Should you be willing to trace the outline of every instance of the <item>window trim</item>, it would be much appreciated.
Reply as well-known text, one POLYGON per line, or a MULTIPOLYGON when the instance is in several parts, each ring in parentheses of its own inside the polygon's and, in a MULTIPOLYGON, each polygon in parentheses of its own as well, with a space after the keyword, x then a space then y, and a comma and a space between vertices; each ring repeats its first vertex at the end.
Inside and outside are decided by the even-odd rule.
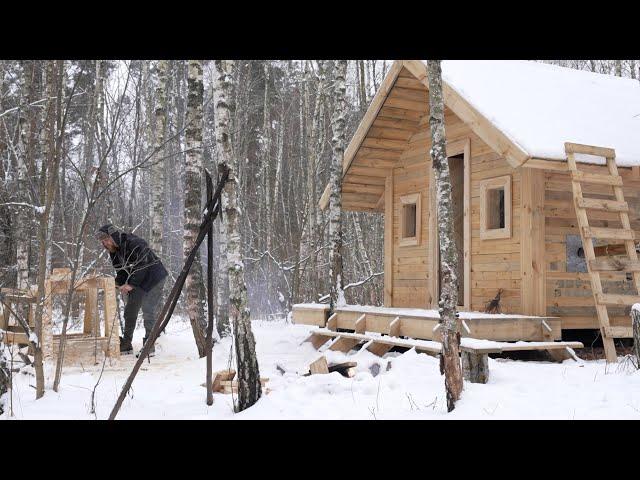
POLYGON ((421 222, 422 218, 421 205, 421 193, 414 193, 400 196, 400 231, 399 246, 413 246, 420 245, 421 239, 421 222), (403 237, 405 229, 405 224, 404 205, 416 204, 416 234, 412 237, 403 237))
POLYGON ((511 224, 512 226, 512 182, 511 175, 498 177, 484 180, 480 182, 480 236, 481 240, 487 240, 511 238, 512 234, 511 224), (489 198, 488 191, 501 188, 504 188, 505 220, 505 226, 502 228, 491 229, 487 228, 488 214, 488 204, 489 198))

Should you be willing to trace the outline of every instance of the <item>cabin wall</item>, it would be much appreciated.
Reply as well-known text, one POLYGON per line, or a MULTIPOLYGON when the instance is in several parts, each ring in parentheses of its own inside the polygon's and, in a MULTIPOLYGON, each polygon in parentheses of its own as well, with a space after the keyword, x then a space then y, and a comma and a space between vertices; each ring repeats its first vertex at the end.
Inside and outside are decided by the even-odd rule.
MULTIPOLYGON (((503 313, 520 313, 521 305, 520 291, 521 285, 520 242, 520 207, 521 199, 520 172, 513 169, 503 157, 496 153, 450 110, 445 109, 445 128, 448 146, 458 141, 470 140, 471 198, 470 204, 471 226, 471 272, 468 284, 471 291, 470 310, 483 311, 486 303, 494 297, 499 289, 503 289, 501 305, 503 313), (480 180, 511 174, 512 184, 512 233, 509 239, 480 240, 480 180)), ((429 151, 431 145, 428 118, 424 117, 420 124, 420 130, 411 137, 392 174, 393 196, 393 242, 391 267, 393 272, 390 306, 400 307, 431 308, 437 306, 437 299, 432 297, 435 266, 433 251, 429 243, 433 241, 430 205, 430 188, 431 166, 429 151), (400 197, 411 193, 420 193, 422 206, 421 229, 421 243, 416 246, 400 246, 400 220, 401 208, 400 197)))
MULTIPOLYGON (((546 291, 546 315, 562 317, 562 329, 583 329, 600 328, 584 259, 580 260, 573 252, 582 245, 573 202, 571 181, 568 172, 545 171, 545 239, 546 291)), ((635 171, 625 168, 619 168, 619 173, 623 178, 625 199, 630 207, 629 215, 632 227, 640 239, 640 179, 635 171)), ((605 293, 624 293, 636 296, 636 291, 631 280, 627 279, 626 275, 617 273, 606 274, 601 273, 605 293)), ((617 214, 590 210, 588 214, 590 226, 620 228, 617 214)), ((608 306, 611 326, 629 326, 629 307, 614 307, 608 306)), ((582 184, 584 197, 613 198, 610 187, 594 185, 582 184)), ((605 167, 579 164, 578 168, 585 171, 604 174, 608 173, 605 167)), ((597 241, 596 245, 621 243, 613 241, 605 242, 597 241)))

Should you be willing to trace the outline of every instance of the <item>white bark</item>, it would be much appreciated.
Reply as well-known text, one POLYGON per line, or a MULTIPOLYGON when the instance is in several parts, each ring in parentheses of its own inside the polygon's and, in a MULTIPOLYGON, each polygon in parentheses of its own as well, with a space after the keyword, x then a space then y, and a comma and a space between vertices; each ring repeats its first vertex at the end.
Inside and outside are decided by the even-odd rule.
MULTIPOLYGON (((326 62, 322 60, 317 60, 318 74, 316 84, 316 95, 313 112, 311 128, 308 134, 308 143, 307 191, 307 223, 305 243, 309 257, 309 290, 314 293, 319 290, 319 286, 316 249, 320 239, 320 230, 318 218, 320 214, 317 204, 318 199, 317 192, 317 169, 324 150, 325 140, 324 107, 325 103, 326 75, 326 62)), ((311 83, 311 71, 307 70, 307 89, 311 83)), ((308 105, 308 97, 304 100, 308 105)))
POLYGON ((332 118, 332 145, 331 184, 329 221, 329 233, 331 245, 330 254, 330 310, 334 311, 335 307, 345 304, 343 285, 343 263, 342 252, 343 236, 341 218, 342 166, 345 146, 346 108, 346 82, 347 60, 337 60, 334 69, 334 110, 332 118))
MULTIPOLYGON (((185 258, 194 246, 201 220, 201 182, 203 174, 202 159, 203 103, 203 82, 202 61, 196 60, 188 60, 188 85, 186 123, 185 187, 184 200, 184 232, 183 249, 185 258)), ((200 358, 206 356, 206 322, 204 310, 205 296, 203 275, 199 252, 198 252, 185 283, 185 289, 187 309, 200 358)))
MULTIPOLYGON (((16 230, 15 234, 16 242, 16 257, 17 279, 16 285, 18 289, 27 289, 29 285, 29 242, 23 240, 30 237, 29 232, 29 228, 30 214, 29 209, 19 207, 15 209, 16 230)), ((19 200, 26 201, 27 181, 27 170, 25 160, 29 135, 29 123, 26 117, 27 111, 27 98, 26 91, 31 87, 24 82, 24 86, 20 101, 20 110, 18 122, 19 128, 16 161, 17 179, 19 200)))
POLYGON ((437 204, 437 216, 441 270, 441 292, 439 304, 439 310, 442 326, 442 336, 443 352, 441 356, 441 369, 445 375, 448 411, 455 409, 455 403, 459 398, 463 387, 462 372, 459 355, 460 337, 457 324, 458 282, 456 274, 459 260, 455 243, 451 189, 448 160, 446 153, 446 144, 443 95, 442 90, 440 60, 428 60, 430 122, 432 146, 430 152, 433 166, 432 173, 435 177, 437 204))
POLYGON ((156 128, 155 153, 152 159, 151 174, 151 226, 150 245, 152 249, 160 258, 164 260, 163 249, 162 250, 164 207, 165 175, 165 152, 166 106, 167 102, 166 95, 167 75, 168 63, 165 59, 158 62, 158 83, 156 91, 156 101, 155 118, 156 128))
POLYGON ((215 113, 216 121, 216 141, 218 149, 218 164, 220 168, 230 168, 230 178, 225 186, 222 205, 227 229, 227 255, 229 278, 229 292, 230 314, 233 324, 238 377, 238 412, 250 407, 262 396, 259 370, 255 347, 255 341, 251 326, 241 249, 240 226, 240 218, 241 212, 238 207, 238 184, 235 172, 238 163, 233 154, 232 149, 230 120, 231 116, 231 107, 228 102, 233 96, 234 80, 233 75, 235 65, 233 61, 216 60, 215 65, 217 74, 216 85, 215 113))

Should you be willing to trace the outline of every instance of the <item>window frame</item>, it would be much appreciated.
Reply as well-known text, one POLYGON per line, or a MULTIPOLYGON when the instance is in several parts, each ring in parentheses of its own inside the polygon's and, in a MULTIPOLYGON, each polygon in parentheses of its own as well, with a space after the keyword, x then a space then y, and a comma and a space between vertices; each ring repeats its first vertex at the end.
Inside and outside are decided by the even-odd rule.
POLYGON ((512 234, 512 183, 511 174, 503 176, 484 180, 480 182, 480 236, 481 240, 487 240, 511 238, 512 234), (489 218, 488 211, 489 191, 503 188, 504 192, 504 208, 505 218, 504 227, 491 229, 487 225, 489 218))
POLYGON ((422 227, 421 222, 422 218, 421 205, 421 193, 414 193, 400 196, 400 225, 399 246, 413 246, 420 245, 421 239, 421 229, 422 227), (405 213, 404 211, 405 205, 413 205, 414 203, 416 207, 415 236, 411 237, 404 237, 405 227, 405 213))

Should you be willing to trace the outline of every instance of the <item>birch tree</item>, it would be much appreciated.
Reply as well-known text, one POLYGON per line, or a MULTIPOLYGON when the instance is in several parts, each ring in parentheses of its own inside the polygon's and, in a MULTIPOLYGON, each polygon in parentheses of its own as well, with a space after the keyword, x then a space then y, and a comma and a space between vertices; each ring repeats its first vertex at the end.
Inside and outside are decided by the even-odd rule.
POLYGON ((457 322, 458 287, 457 268, 459 260, 455 242, 452 208, 452 198, 448 159, 446 153, 446 144, 443 95, 442 91, 441 70, 440 60, 429 60, 427 64, 429 87, 429 118, 432 146, 430 151, 432 162, 432 173, 435 177, 437 204, 437 218, 441 276, 441 291, 439 303, 439 309, 442 337, 441 369, 444 373, 448 412, 452 411, 461 394, 463 386, 462 372, 459 355, 460 339, 457 322))
POLYGON ((0 416, 4 413, 3 395, 11 388, 10 381, 11 376, 10 367, 11 360, 8 352, 9 348, 4 345, 4 332, 0 330, 0 416))
POLYGON ((155 153, 151 167, 151 226, 150 247, 157 253, 160 258, 163 258, 162 242, 163 234, 165 171, 165 142, 166 120, 167 116, 166 109, 167 102, 166 95, 168 62, 165 60, 160 60, 157 67, 158 73, 158 83, 156 91, 156 101, 155 118, 156 130, 155 153))
POLYGON ((234 80, 233 73, 235 61, 215 60, 215 67, 217 75, 215 93, 216 140, 219 169, 230 168, 229 180, 223 190, 222 208, 225 213, 223 221, 226 221, 230 312, 233 328, 238 377, 238 401, 237 410, 242 411, 254 405, 261 396, 261 387, 259 369, 255 346, 255 340, 251 327, 242 256, 240 232, 239 228, 241 211, 238 207, 238 185, 236 174, 238 163, 232 151, 230 119, 232 115, 230 100, 233 96, 234 80))
MULTIPOLYGON (((20 97, 20 108, 18 118, 18 136, 16 161, 17 159, 17 190, 18 200, 24 202, 29 200, 27 196, 28 189, 27 184, 27 152, 31 151, 28 144, 31 138, 29 133, 30 123, 27 117, 31 115, 28 105, 32 102, 32 86, 35 74, 34 67, 35 61, 24 62, 23 69, 23 90, 20 97)), ((16 242, 17 289, 29 289, 29 242, 19 241, 30 237, 29 224, 31 220, 28 208, 18 207, 14 209, 16 214, 16 238, 20 240, 16 242)))
POLYGON ((346 110, 346 82, 347 60, 337 60, 334 69, 334 83, 333 87, 334 103, 334 108, 331 125, 332 129, 332 146, 330 206, 329 217, 329 235, 331 244, 330 255, 330 311, 334 311, 335 307, 346 303, 343 288, 343 263, 342 252, 343 236, 341 220, 342 168, 345 144, 346 110))
MULTIPOLYGON (((186 123, 185 190, 184 205, 184 236, 183 249, 185 258, 192 249, 196 239, 201 219, 201 182, 203 170, 202 159, 203 103, 203 65, 201 60, 188 60, 188 85, 186 123)), ((206 322, 204 314, 204 304, 205 298, 203 274, 199 250, 185 283, 187 309, 198 351, 200 358, 206 356, 206 322)))
MULTIPOLYGON (((317 200, 317 175, 318 165, 324 151, 325 139, 324 110, 326 82, 326 62, 322 60, 317 60, 317 69, 316 96, 313 111, 311 128, 308 134, 308 143, 309 150, 307 154, 308 159, 307 182, 307 245, 309 257, 309 286, 311 291, 317 291, 319 285, 318 276, 316 251, 319 240, 318 213, 317 200)), ((307 85, 311 84, 311 72, 307 63, 307 85)), ((308 105, 308 97, 304 100, 308 105)))
POLYGON ((36 399, 41 398, 44 394, 44 361, 49 360, 52 353, 50 348, 44 349, 45 345, 53 344, 52 338, 44 338, 43 315, 45 296, 45 283, 47 260, 46 251, 50 241, 49 218, 57 189, 58 173, 60 158, 56 148, 56 117, 59 116, 62 88, 59 81, 63 66, 63 61, 47 61, 43 70, 43 80, 42 84, 46 86, 47 105, 43 110, 43 126, 41 138, 43 160, 41 173, 42 183, 47 186, 41 191, 41 204, 45 205, 38 219, 39 223, 38 236, 38 272, 37 277, 38 293, 35 314, 35 331, 37 338, 34 354, 34 366, 36 373, 36 399), (53 97, 57 97, 54 104, 53 97))

